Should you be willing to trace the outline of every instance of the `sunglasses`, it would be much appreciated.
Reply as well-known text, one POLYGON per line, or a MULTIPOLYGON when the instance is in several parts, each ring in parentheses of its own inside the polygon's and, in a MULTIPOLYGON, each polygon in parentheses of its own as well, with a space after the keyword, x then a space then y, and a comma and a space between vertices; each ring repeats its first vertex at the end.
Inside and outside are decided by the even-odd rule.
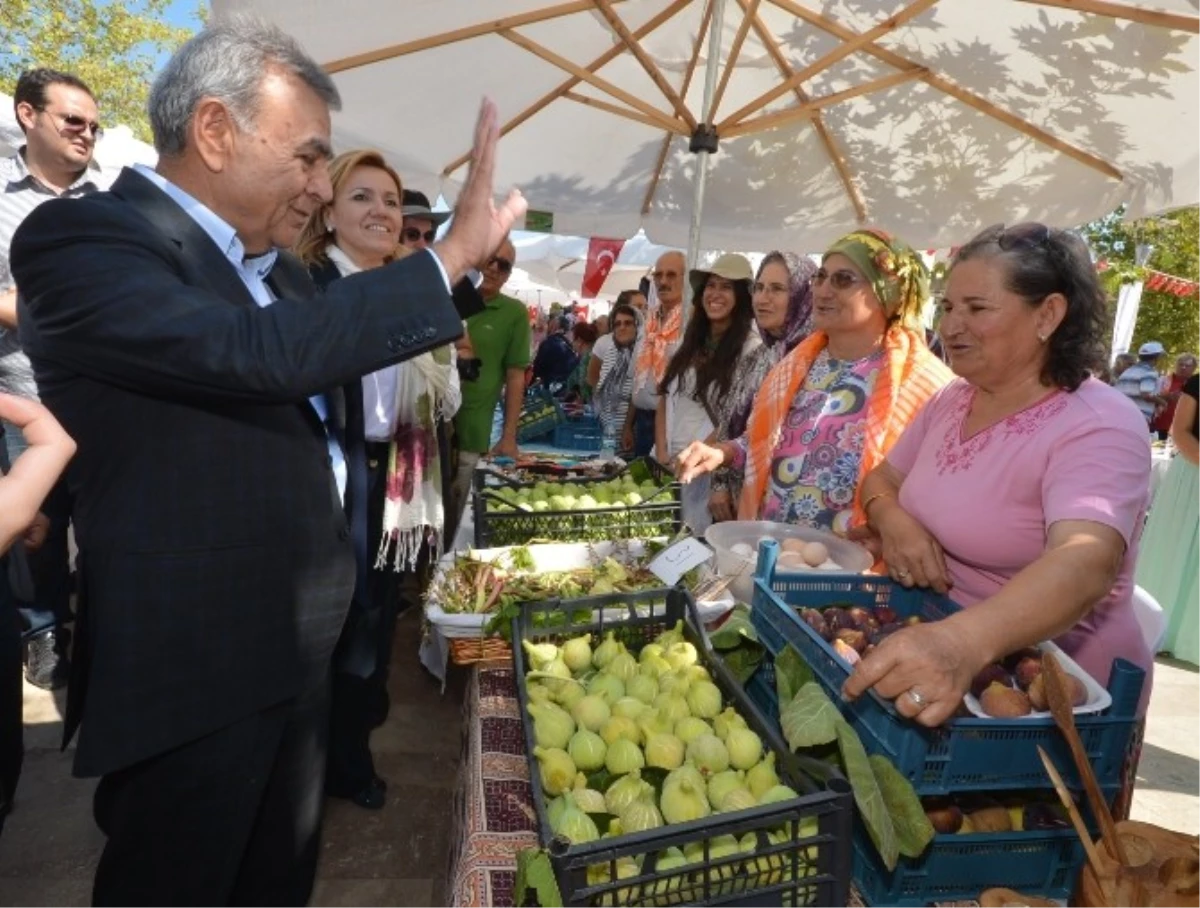
POLYGON ((613 324, 615 328, 628 327, 636 327, 636 321, 628 319, 617 319, 613 324))
POLYGON ((998 246, 1004 251, 1008 251, 1018 248, 1040 248, 1048 245, 1051 235, 1050 227, 1037 222, 1027 222, 1007 228, 1002 225, 997 225, 1000 231, 996 241, 998 246))
POLYGON ((819 268, 812 278, 812 286, 817 287, 823 286, 827 280, 835 290, 845 290, 849 289, 862 280, 857 275, 847 270, 838 270, 832 273, 827 272, 824 268, 819 268))
POLYGON ((433 243, 436 235, 436 231, 431 229, 423 233, 419 230, 412 227, 402 229, 402 237, 404 241, 411 243, 415 243, 419 241, 423 238, 426 243, 433 243))
POLYGON ((506 274, 511 272, 514 264, 511 260, 498 256, 494 256, 486 263, 490 267, 494 267, 499 271, 506 274))
POLYGON ((60 121, 62 130, 77 133, 88 132, 97 140, 103 137, 104 131, 103 127, 96 121, 89 121, 82 117, 74 114, 61 114, 49 111, 44 108, 37 109, 60 121))

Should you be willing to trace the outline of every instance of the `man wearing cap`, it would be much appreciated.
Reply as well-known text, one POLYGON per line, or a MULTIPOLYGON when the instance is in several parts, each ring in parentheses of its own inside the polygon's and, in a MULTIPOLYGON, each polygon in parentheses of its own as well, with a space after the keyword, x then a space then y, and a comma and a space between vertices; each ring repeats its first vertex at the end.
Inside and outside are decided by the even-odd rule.
POLYGON ((437 228, 449 218, 450 212, 436 212, 432 210, 427 196, 419 191, 404 189, 402 196, 402 214, 403 218, 400 238, 401 244, 415 251, 427 248, 433 244, 436 234, 437 228))
POLYGON ((1122 372, 1114 386, 1131 399, 1145 418, 1149 427, 1159 409, 1166 406, 1167 401, 1162 395, 1160 389, 1160 377, 1157 367, 1158 360, 1166 353, 1163 345, 1157 341, 1151 341, 1142 345, 1138 351, 1138 362, 1122 372))

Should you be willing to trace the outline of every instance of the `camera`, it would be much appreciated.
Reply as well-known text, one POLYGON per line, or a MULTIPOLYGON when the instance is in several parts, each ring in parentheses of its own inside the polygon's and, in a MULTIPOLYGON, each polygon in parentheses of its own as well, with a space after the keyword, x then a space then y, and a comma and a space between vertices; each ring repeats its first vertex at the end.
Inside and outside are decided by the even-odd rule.
POLYGON ((478 358, 471 358, 461 359, 457 359, 457 367, 461 381, 476 381, 480 378, 482 361, 478 358))

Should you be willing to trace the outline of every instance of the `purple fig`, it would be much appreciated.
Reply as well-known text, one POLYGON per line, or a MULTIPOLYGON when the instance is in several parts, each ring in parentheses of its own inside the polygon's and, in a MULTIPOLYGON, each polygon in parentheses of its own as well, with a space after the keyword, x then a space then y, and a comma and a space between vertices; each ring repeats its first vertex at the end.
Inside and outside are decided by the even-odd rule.
POLYGON ((812 608, 802 608, 799 614, 800 619, 806 623, 812 630, 824 639, 828 641, 832 637, 824 617, 820 611, 812 608))
POLYGON ((823 609, 823 616, 827 627, 832 634, 844 628, 854 628, 855 626, 846 609, 836 606, 823 609))
POLYGON ((1052 830, 1068 828, 1070 824, 1068 818, 1054 805, 1043 802, 1033 802, 1024 805, 1022 826, 1024 830, 1052 830))
POLYGON ((1025 647, 1010 654, 1003 659, 1001 663, 1008 672, 1013 672, 1022 659, 1032 657, 1040 660, 1041 654, 1037 648, 1033 647, 1025 647))
POLYGON ((1028 690, 1033 681, 1042 672, 1042 663, 1040 657, 1025 656, 1014 666, 1013 673, 1018 685, 1024 690, 1028 690))
POLYGON ((847 610, 847 613, 855 628, 866 633, 878 627, 879 623, 870 611, 861 607, 854 607, 847 610))
POLYGON ((855 628, 843 628, 836 632, 835 636, 838 642, 842 642, 853 648, 857 652, 861 654, 866 648, 868 641, 866 636, 862 631, 855 628))
POLYGON ((886 605, 881 605, 874 608, 874 617, 880 626, 898 622, 901 620, 893 608, 886 605))
POLYGON ((1000 683, 1007 687, 1014 687, 1012 676, 1001 666, 995 663, 987 666, 977 674, 972 681, 970 689, 972 694, 977 698, 994 682, 1000 683))

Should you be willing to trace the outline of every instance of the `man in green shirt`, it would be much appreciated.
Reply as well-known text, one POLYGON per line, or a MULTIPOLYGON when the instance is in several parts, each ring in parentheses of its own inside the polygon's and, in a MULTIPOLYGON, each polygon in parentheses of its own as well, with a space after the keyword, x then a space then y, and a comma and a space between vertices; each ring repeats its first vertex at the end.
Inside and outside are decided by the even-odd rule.
POLYGON ((484 268, 480 292, 485 302, 485 310, 471 317, 466 322, 472 355, 481 361, 478 380, 462 382, 462 402, 455 419, 459 458, 454 482, 455 514, 459 514, 469 497, 473 473, 479 457, 489 451, 495 406, 504 392, 504 419, 502 436, 492 452, 512 457, 518 454, 516 434, 524 397, 525 371, 531 360, 531 339, 527 309, 521 302, 500 292, 510 275, 515 261, 515 247, 507 238, 484 268))

